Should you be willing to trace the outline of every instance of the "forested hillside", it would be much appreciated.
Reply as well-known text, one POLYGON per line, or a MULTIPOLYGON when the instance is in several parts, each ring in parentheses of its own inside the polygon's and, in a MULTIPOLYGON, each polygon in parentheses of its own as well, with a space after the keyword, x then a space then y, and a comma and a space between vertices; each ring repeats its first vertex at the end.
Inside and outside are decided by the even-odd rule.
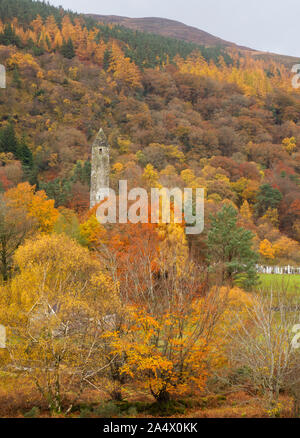
MULTIPOLYGON (((197 28, 183 24, 177 21, 164 18, 153 17, 137 18, 132 18, 110 15, 97 15, 89 14, 87 15, 102 23, 110 23, 116 25, 121 25, 130 29, 137 30, 150 33, 183 40, 194 43, 199 45, 212 46, 234 47, 239 48, 236 44, 225 41, 197 28)), ((244 47, 239 47, 242 49, 247 49, 244 47)))

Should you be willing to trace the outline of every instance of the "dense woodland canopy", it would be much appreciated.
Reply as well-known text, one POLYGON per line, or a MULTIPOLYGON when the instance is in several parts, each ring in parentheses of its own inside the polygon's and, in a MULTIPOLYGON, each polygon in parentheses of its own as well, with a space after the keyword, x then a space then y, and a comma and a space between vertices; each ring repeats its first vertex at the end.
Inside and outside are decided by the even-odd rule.
MULTIPOLYGON (((290 385, 299 361, 287 347, 292 322, 290 295, 277 298, 276 305, 265 296, 256 296, 259 285, 254 263, 300 265, 300 93, 292 87, 290 68, 271 60, 258 60, 249 53, 217 47, 205 47, 111 25, 105 25, 45 3, 28 0, 0 0, 0 62, 7 67, 7 88, 0 90, 0 264, 1 270, 0 319, 9 329, 8 351, 0 355, 0 364, 7 370, 25 370, 52 413, 70 412, 87 387, 100 388, 114 400, 121 401, 128 384, 146 388, 154 400, 162 404, 191 391, 203 393, 210 378, 227 388, 244 382, 256 394, 268 399, 270 417, 277 414, 279 393, 290 385), (127 179, 129 187, 205 187, 205 232, 198 236, 186 237, 183 225, 169 224, 102 227, 89 207, 91 145, 100 127, 104 129, 111 146, 111 186, 116 189, 119 179, 127 179), (270 312, 282 308, 281 317, 269 318, 270 312), (254 344, 249 347, 243 336, 247 332, 254 344), (263 337, 266 333, 276 338, 273 344, 263 337), (266 332, 264 322, 271 325, 266 332)), ((299 410, 299 397, 292 392, 299 410)))

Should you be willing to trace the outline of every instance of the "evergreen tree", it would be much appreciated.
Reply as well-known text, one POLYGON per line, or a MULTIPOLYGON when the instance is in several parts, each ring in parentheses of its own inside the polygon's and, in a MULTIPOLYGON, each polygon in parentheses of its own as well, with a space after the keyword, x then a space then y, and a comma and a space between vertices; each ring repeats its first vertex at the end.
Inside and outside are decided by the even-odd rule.
POLYGON ((64 40, 61 48, 61 52, 64 57, 68 59, 71 59, 75 57, 75 52, 73 43, 71 39, 70 37, 67 42, 65 41, 64 40))
POLYGON ((58 178, 54 180, 47 182, 40 182, 40 189, 45 191, 48 197, 55 200, 55 206, 58 207, 66 205, 70 198, 72 194, 72 182, 67 179, 60 179, 58 178))
POLYGON ((208 248, 208 261, 214 264, 210 270, 216 270, 220 269, 222 280, 237 283, 246 288, 249 288, 257 283, 257 276, 255 266, 258 260, 258 255, 252 250, 252 240, 254 236, 252 232, 241 227, 237 227, 237 212, 234 207, 230 206, 224 206, 222 210, 215 216, 211 216, 211 228, 208 234, 207 244, 208 248))
POLYGON ((258 194, 257 192, 256 199, 255 210, 258 216, 260 216, 264 215, 266 211, 270 208, 270 209, 274 209, 277 208, 283 197, 281 193, 278 189, 274 188, 269 184, 263 184, 259 189, 258 194))
POLYGON ((16 67, 13 71, 13 75, 12 80, 13 85, 17 88, 20 89, 22 84, 19 72, 17 68, 16 67))
POLYGON ((89 161, 85 161, 82 172, 82 182, 86 184, 90 187, 91 179, 91 162, 89 161))
POLYGON ((23 181, 27 181, 32 185, 36 186, 36 190, 38 191, 40 189, 38 177, 38 168, 33 163, 33 165, 32 167, 28 167, 23 165, 23 181))
POLYGON ((106 72, 109 69, 110 65, 111 55, 111 51, 108 49, 106 49, 104 53, 103 62, 103 68, 106 72))
POLYGON ((33 166, 33 156, 31 151, 28 147, 26 143, 24 138, 22 138, 22 140, 18 146, 17 151, 17 158, 22 162, 23 166, 29 168, 27 169, 31 169, 33 166))
POLYGON ((71 179, 72 182, 76 182, 79 181, 83 184, 90 185, 91 173, 91 165, 90 161, 85 161, 83 165, 82 166, 82 162, 78 161, 75 166, 73 175, 71 179))
POLYGON ((10 123, 0 131, 0 150, 3 152, 9 152, 13 153, 16 158, 18 157, 18 141, 15 134, 14 126, 10 123))
POLYGON ((6 45, 16 45, 17 47, 21 47, 22 45, 20 39, 15 33, 15 32, 12 27, 11 24, 6 24, 4 28, 3 34, 2 32, 0 35, 0 44, 6 45))

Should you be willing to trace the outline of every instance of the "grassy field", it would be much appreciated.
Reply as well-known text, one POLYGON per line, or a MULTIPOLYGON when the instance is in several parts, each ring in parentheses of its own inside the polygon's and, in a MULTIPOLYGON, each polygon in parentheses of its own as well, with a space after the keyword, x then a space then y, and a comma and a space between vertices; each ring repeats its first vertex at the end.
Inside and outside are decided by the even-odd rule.
POLYGON ((300 292, 300 275, 291 275, 269 274, 260 274, 260 278, 261 284, 262 289, 273 288, 279 290, 286 289, 290 292, 300 292))

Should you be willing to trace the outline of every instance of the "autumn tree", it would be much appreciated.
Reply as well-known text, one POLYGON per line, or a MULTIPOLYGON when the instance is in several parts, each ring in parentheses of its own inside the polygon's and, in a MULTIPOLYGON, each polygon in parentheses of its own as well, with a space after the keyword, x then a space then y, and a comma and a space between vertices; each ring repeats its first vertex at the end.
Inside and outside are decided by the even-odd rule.
POLYGON ((290 137, 292 138, 284 138, 282 142, 282 144, 285 150, 291 155, 297 148, 296 139, 295 137, 290 137))
POLYGON ((37 389, 47 402, 50 410, 56 412, 61 412, 64 407, 69 411, 86 386, 91 384, 93 377, 99 374, 105 366, 102 355, 104 341, 102 335, 108 329, 106 316, 114 313, 118 301, 114 284, 102 270, 98 262, 89 255, 88 251, 66 236, 54 234, 50 236, 43 235, 28 241, 15 252, 14 261, 19 271, 10 284, 1 290, 1 319, 7 328, 8 334, 7 348, 13 363, 35 383, 37 389), (15 342, 16 337, 20 342, 15 342))
POLYGON ((210 344, 216 325, 227 306, 227 295, 220 294, 218 289, 214 289, 205 295, 201 295, 203 276, 203 271, 192 263, 186 261, 179 274, 176 269, 165 271, 159 264, 158 278, 148 302, 141 301, 141 305, 129 307, 130 311, 127 321, 127 335, 122 338, 114 339, 113 345, 115 353, 120 354, 126 351, 126 359, 121 369, 121 374, 126 374, 129 378, 140 380, 148 389, 157 402, 162 403, 169 401, 174 394, 183 394, 189 392, 192 388, 200 390, 204 389, 209 371, 206 366, 210 344))
POLYGON ((36 220, 39 227, 39 231, 44 232, 51 232, 58 217, 58 212, 54 205, 54 201, 47 198, 45 191, 39 191, 35 192, 35 186, 31 186, 28 182, 18 184, 18 186, 9 190, 5 194, 5 199, 8 206, 14 209, 22 208, 26 210, 28 217, 36 220))
POLYGON ((129 58, 124 55, 121 49, 117 43, 113 43, 111 47, 111 51, 109 61, 109 66, 108 71, 113 73, 113 77, 118 81, 120 81, 130 86, 135 88, 140 86, 140 73, 138 68, 129 58))
POLYGON ((12 268, 12 259, 14 254, 17 249, 24 241, 24 239, 37 229, 37 223, 33 217, 28 217, 27 212, 23 207, 14 208, 7 203, 1 195, 0 204, 0 254, 1 272, 3 281, 6 282, 11 274, 12 268))
POLYGON ((260 244, 259 252, 263 259, 268 260, 273 260, 275 257, 275 250, 270 241, 266 239, 264 239, 260 244))

